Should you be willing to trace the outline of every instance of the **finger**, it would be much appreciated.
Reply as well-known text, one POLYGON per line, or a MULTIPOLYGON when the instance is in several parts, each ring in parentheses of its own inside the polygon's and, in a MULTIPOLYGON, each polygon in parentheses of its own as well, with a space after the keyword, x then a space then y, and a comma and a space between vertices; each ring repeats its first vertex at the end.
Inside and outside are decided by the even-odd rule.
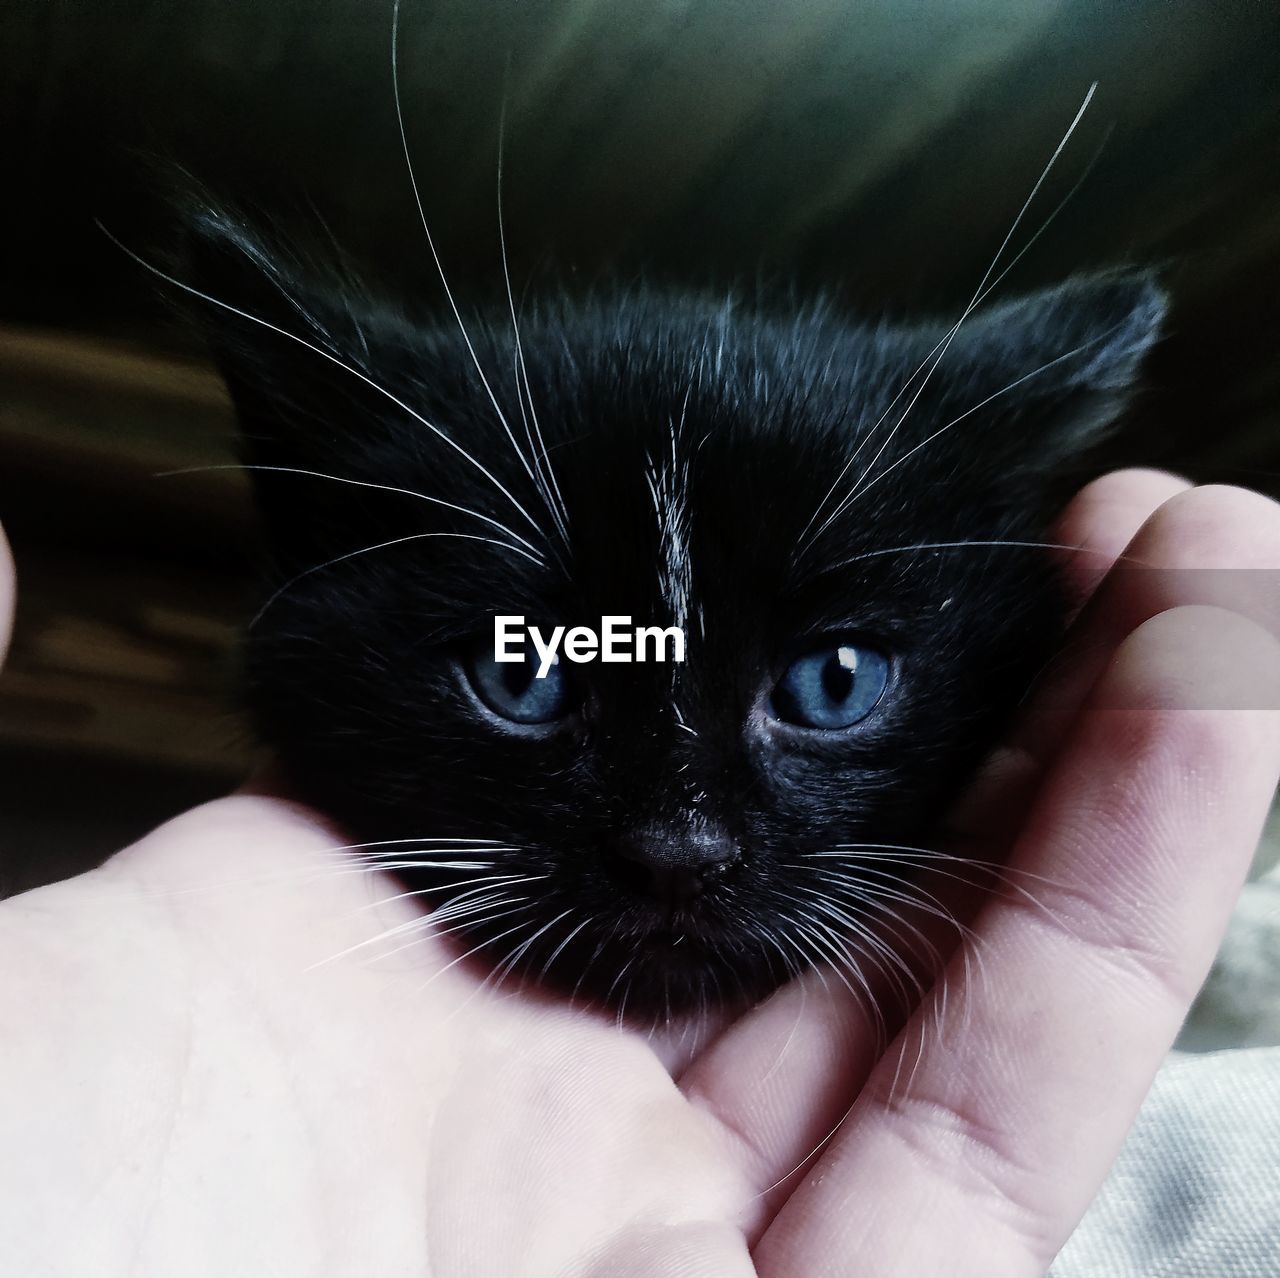
POLYGON ((979 846, 993 858, 1019 828, 1044 771, 1088 692, 1123 638, 1142 622, 1172 607, 1196 603, 1219 606, 1253 619, 1276 634, 1280 628, 1280 506, 1259 494, 1222 485, 1188 489, 1179 480, 1157 472, 1127 471, 1108 476, 1085 489, 1064 515, 1062 541, 1101 549, 1102 554, 1079 553, 1067 567, 1076 591, 1093 593, 1073 625, 1060 656, 1042 676, 1027 707, 947 820, 947 841, 959 847, 979 846), (1130 528, 1137 530, 1097 590, 1089 583, 1130 528), (1151 503, 1172 490, 1172 495, 1144 517, 1151 503))
POLYGON ((680 1076, 679 1085, 691 1103, 713 1117, 736 1148, 743 1173, 755 1191, 743 1223, 749 1241, 758 1238, 794 1185, 807 1162, 821 1151, 836 1130, 884 1045, 863 998, 857 997, 838 982, 811 970, 776 992, 704 1050, 680 1076))
POLYGON ((774 1220, 755 1254, 762 1276, 823 1278, 856 1270, 888 1277, 926 1273, 1042 1275, 1100 1184, 1211 960, 1262 825, 1280 766, 1280 642, 1254 622, 1214 608, 1174 609, 1144 624, 1122 644, 1057 758, 1014 854, 1015 865, 1049 878, 1035 907, 1018 895, 991 900, 978 923, 987 956, 983 980, 968 980, 957 958, 949 972, 947 1004, 922 1007, 895 1051, 878 1066, 827 1156, 774 1220))
POLYGON ((1191 489, 1174 495, 1145 521, 1126 549, 1124 560, 1113 569, 1086 606, 1066 644, 1066 655, 1037 690, 1034 714, 1027 715, 1012 733, 1011 744, 1042 765, 1051 755, 1093 682, 1105 667, 1120 640, 1146 620, 1172 607, 1191 604, 1213 605, 1250 618, 1274 634, 1280 631, 1280 506, 1264 496, 1244 489, 1215 485, 1191 489))
POLYGON ((583 1278, 754 1278, 755 1272, 742 1234, 730 1226, 709 1221, 692 1224, 634 1231, 613 1242, 582 1271, 583 1278))
POLYGON ((1148 519, 1167 501, 1192 487, 1188 480, 1165 471, 1137 468, 1109 473, 1085 486, 1072 500, 1057 521, 1053 540, 1074 549, 1063 554, 1062 565, 1072 598, 1082 603, 1090 596, 1148 519))
MULTIPOLYGON (((753 1224, 759 1228, 770 1217, 772 1205, 786 1197, 803 1166, 832 1136, 883 1047, 881 1028, 869 1012, 865 993, 854 994, 836 980, 824 982, 809 974, 783 988, 714 1041, 684 1072, 679 1082, 691 1101, 713 1115, 738 1142, 743 1163, 761 1195, 753 1210, 753 1224)), ((1135 469, 1111 473, 1085 487, 1062 515, 1055 539, 1079 549, 1067 556, 1066 567, 1073 596, 1082 602, 1152 513, 1171 497, 1189 488, 1187 481, 1162 471, 1135 469)), ((1006 798, 1011 780, 1026 785, 1031 775, 1018 751, 995 758, 985 774, 986 794, 1006 798)), ((911 925, 926 930, 930 939, 950 950, 956 939, 955 928, 915 916, 911 925)), ((964 919, 966 909, 950 879, 946 905, 964 919)), ((872 995, 891 999, 882 982, 872 995)), ((990 821, 971 822, 987 832, 990 821)), ((987 847, 982 854, 989 859, 997 854, 987 847)), ((921 979, 931 975, 922 965, 921 979)))

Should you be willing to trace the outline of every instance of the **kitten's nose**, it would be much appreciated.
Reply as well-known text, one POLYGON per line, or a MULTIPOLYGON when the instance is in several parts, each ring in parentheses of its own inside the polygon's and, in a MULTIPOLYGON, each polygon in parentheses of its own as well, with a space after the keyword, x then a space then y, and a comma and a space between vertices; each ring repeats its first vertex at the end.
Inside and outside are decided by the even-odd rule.
POLYGON ((615 846, 616 856, 614 869, 619 879, 633 889, 658 899, 675 903, 687 903, 715 884, 739 860, 739 850, 735 841, 725 832, 711 828, 673 830, 659 826, 641 829, 621 838, 615 846))

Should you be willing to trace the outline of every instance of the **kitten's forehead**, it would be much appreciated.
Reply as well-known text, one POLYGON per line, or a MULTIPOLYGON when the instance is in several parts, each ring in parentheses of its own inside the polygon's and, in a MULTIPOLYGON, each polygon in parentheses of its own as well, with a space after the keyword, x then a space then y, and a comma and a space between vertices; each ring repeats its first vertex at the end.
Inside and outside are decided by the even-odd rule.
POLYGON ((550 427, 562 436, 547 453, 560 476, 576 553, 589 562, 597 550, 644 549, 636 558, 659 574, 660 594, 680 625, 688 621, 692 574, 700 568, 722 570, 743 559, 756 575, 783 564, 825 498, 858 476, 842 472, 854 454, 868 412, 866 391, 852 376, 828 374, 822 396, 793 368, 785 385, 757 354, 748 358, 735 349, 717 364, 699 352, 670 351, 664 361, 629 361, 623 369, 585 370, 568 397, 557 387, 562 416, 550 427))
POLYGON ((1083 369, 1062 361, 1060 337, 1045 315, 1072 309, 1052 299, 1029 305, 1026 325, 999 314, 970 340, 938 343, 935 327, 858 327, 818 310, 786 321, 701 300, 664 296, 556 308, 530 317, 518 347, 505 320, 480 330, 476 350, 446 329, 426 330, 388 355, 397 405, 409 404, 412 423, 388 426, 385 453, 371 448, 359 460, 372 476, 421 491, 445 527, 422 546, 425 591, 437 596, 441 628, 452 633, 495 611, 526 611, 560 624, 597 624, 604 614, 631 615, 637 623, 773 638, 839 617, 856 596, 861 569, 838 578, 835 569, 895 544, 1010 535, 1009 511, 1029 523, 1040 497, 1046 444, 1035 433, 1046 417, 1034 404, 1079 393, 1083 380, 1101 378, 1093 346, 1066 335, 1091 356, 1083 369), (921 375, 931 352, 946 345, 947 361, 921 375), (809 590, 807 612, 796 599, 823 573, 827 590, 809 590), (1058 382, 1036 381, 1047 369, 1058 382))
POLYGON ((691 459, 681 440, 685 418, 682 414, 681 425, 672 427, 669 452, 649 457, 645 472, 645 482, 651 496, 658 541, 657 574, 659 592, 674 625, 687 632, 693 587, 690 537, 692 517, 690 494, 691 459))

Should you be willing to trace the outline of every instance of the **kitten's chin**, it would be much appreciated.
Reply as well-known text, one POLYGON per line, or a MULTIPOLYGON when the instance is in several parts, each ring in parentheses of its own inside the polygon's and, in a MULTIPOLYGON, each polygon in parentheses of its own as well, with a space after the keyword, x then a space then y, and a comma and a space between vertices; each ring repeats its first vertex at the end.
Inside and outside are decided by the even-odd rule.
MULTIPOLYGON (((521 961, 518 972, 530 986, 535 984, 550 994, 599 1009, 628 1022, 644 1026, 669 1023, 692 1016, 703 1019, 717 1012, 738 1012, 768 995, 793 975, 777 957, 749 939, 714 935, 693 926, 668 923, 623 936, 575 934, 549 961, 546 954, 531 954, 521 961)), ((487 961, 501 965, 498 949, 487 961)))

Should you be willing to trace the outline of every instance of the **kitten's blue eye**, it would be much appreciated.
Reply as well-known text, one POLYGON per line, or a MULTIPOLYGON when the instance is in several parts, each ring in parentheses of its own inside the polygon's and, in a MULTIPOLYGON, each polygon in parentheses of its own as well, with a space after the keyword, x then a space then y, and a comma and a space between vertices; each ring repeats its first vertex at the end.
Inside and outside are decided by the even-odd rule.
POLYGON ((557 657, 543 678, 536 678, 537 663, 532 659, 510 662, 496 662, 491 643, 473 654, 468 664, 468 673, 477 695, 488 708, 501 717, 519 724, 546 724, 562 718, 567 713, 569 698, 563 669, 557 657))
POLYGON ((804 728, 834 730, 849 727, 867 716, 880 700, 888 681, 890 661, 881 651, 865 645, 850 642, 816 650, 802 656, 792 663, 773 690, 770 709, 776 718, 804 728))

